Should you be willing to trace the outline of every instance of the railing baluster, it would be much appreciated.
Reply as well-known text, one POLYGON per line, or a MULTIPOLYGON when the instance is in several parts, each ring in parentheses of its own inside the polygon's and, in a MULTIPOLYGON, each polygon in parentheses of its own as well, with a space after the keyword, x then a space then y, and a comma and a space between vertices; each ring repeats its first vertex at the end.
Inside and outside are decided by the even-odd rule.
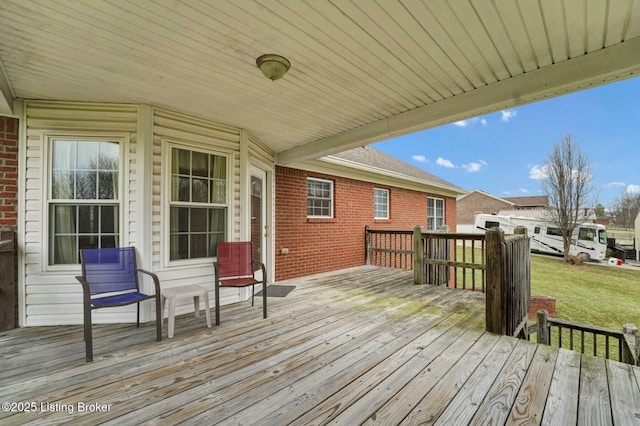
POLYGON ((570 329, 570 349, 573 350, 574 348, 574 330, 572 329, 570 329))

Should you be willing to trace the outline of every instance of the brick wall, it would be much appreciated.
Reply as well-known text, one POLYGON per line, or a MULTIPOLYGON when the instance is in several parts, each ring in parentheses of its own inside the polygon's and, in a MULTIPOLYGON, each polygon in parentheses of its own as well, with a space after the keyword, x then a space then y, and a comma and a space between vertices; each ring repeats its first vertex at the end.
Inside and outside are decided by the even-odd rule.
POLYGON ((550 317, 557 317, 556 303, 556 299, 552 297, 546 296, 531 296, 531 303, 530 308, 528 313, 528 317, 535 319, 537 316, 537 311, 542 309, 546 310, 550 317))
MULTIPOLYGON (((276 252, 275 279, 280 280, 361 265, 365 264, 365 226, 375 229, 411 229, 417 225, 426 226, 427 218, 427 194, 398 188, 278 166, 276 170, 276 221, 275 244, 276 252), (334 217, 330 219, 319 219, 307 218, 307 176, 334 181, 334 217), (374 188, 389 189, 390 220, 373 220, 373 196, 374 188), (283 254, 281 249, 287 249, 289 253, 283 254)), ((455 198, 433 195, 445 199, 445 221, 455 231, 456 213, 455 198)))
POLYGON ((6 117, 0 117, 0 228, 8 227, 15 231, 17 230, 17 195, 18 187, 17 183, 18 175, 18 119, 6 117))
MULTIPOLYGON (((461 199, 457 203, 457 224, 473 224, 475 221, 475 213, 480 212, 490 214, 497 213, 501 210, 505 210, 513 208, 511 204, 487 196, 477 192, 473 192, 461 199)), ((455 232, 455 227, 450 229, 455 232)))

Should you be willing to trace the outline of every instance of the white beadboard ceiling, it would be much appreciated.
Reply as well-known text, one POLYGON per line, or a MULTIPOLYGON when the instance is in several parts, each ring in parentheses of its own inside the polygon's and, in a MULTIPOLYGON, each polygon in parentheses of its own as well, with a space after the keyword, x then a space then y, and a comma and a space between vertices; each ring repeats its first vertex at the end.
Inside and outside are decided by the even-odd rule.
POLYGON ((11 114, 14 98, 151 104, 246 129, 275 151, 279 162, 284 163, 331 153, 398 135, 636 75, 640 70, 640 0, 176 0, 0 0, 0 113, 11 114), (287 56, 293 67, 283 79, 271 83, 256 67, 255 59, 266 52, 287 56))

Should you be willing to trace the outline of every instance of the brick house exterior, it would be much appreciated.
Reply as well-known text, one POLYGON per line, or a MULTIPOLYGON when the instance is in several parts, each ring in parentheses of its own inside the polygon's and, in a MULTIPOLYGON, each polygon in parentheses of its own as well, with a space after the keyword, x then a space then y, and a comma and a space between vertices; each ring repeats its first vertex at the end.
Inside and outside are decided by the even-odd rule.
POLYGON ((510 210, 538 210, 548 207, 548 196, 537 196, 500 198, 479 190, 474 190, 462 196, 457 201, 457 232, 473 232, 473 226, 476 213, 497 214, 501 211, 510 210))
POLYGON ((18 204, 17 200, 18 190, 17 184, 18 180, 18 140, 19 120, 14 118, 6 117, 0 117, 0 229, 7 227, 15 231, 17 230, 17 214, 18 204))
MULTIPOLYGON (((411 189, 354 178, 289 167, 276 166, 275 228, 275 281, 306 275, 362 265, 365 263, 365 226, 375 229, 412 229, 415 225, 427 226, 427 199, 431 197, 443 199, 445 207, 445 224, 455 230, 456 222, 456 194, 443 195, 434 187, 432 191, 411 189), (323 179, 333 182, 334 194, 333 218, 307 218, 307 178, 323 179), (389 219, 374 219, 374 188, 389 190, 389 219)), ((405 171, 413 166, 404 163, 405 171)))
POLYGON ((4 251, 0 253, 0 330, 11 329, 16 327, 18 323, 17 273, 18 261, 15 233, 17 229, 18 203, 18 142, 19 120, 14 118, 6 117, 0 117, 0 240, 14 240, 13 247, 13 254, 4 251))
POLYGON ((458 232, 470 232, 472 231, 464 228, 474 224, 476 213, 496 214, 501 210, 513 209, 514 205, 512 202, 496 197, 479 190, 474 190, 459 198, 456 203, 457 219, 457 228, 458 232))

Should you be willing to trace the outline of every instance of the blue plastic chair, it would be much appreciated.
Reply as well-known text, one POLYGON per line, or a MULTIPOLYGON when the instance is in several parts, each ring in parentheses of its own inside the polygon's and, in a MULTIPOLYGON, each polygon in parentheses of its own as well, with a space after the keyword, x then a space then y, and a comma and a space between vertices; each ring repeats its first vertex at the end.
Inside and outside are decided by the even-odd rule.
POLYGON ((156 341, 162 341, 162 318, 160 286, 158 277, 153 273, 137 268, 135 249, 131 247, 120 248, 85 249, 81 250, 82 276, 75 277, 83 287, 84 322, 84 337, 86 349, 86 361, 90 363, 93 359, 92 330, 92 310, 102 308, 122 306, 137 303, 137 328, 140 323, 140 301, 156 298, 156 341), (152 277, 155 287, 155 294, 149 295, 140 292, 138 277, 138 273, 143 273, 152 277))

